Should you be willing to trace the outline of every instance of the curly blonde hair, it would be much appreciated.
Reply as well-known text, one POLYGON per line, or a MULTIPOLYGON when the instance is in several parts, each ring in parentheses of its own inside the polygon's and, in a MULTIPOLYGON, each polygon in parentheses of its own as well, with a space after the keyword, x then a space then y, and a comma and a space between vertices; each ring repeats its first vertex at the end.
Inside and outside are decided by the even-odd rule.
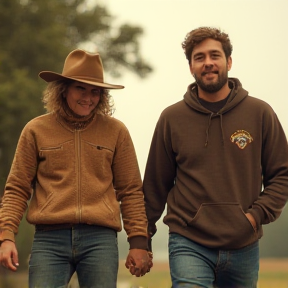
MULTIPOLYGON (((64 79, 63 80, 55 81, 48 83, 48 84, 43 92, 42 102, 44 103, 44 107, 47 112, 54 113, 59 111, 63 106, 63 102, 65 98, 63 96, 65 92, 72 83, 75 82, 74 80, 64 79)), ((105 115, 112 116, 115 110, 114 107, 114 103, 112 97, 109 93, 109 89, 103 89, 98 104, 95 109, 95 113, 105 115)))
POLYGON ((228 35, 219 29, 211 27, 199 27, 189 32, 182 43, 182 47, 186 56, 186 58, 190 65, 192 52, 196 45, 197 45, 207 38, 210 38, 215 40, 221 42, 223 50, 227 59, 231 56, 233 48, 228 35))

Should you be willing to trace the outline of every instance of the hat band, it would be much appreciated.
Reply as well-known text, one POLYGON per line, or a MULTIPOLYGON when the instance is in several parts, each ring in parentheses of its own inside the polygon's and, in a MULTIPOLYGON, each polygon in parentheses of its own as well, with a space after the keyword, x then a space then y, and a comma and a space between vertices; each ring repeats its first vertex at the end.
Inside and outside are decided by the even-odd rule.
POLYGON ((87 76, 83 76, 73 75, 69 76, 71 75, 62 75, 63 77, 67 77, 72 78, 84 80, 92 81, 104 83, 103 78, 98 78, 87 76))

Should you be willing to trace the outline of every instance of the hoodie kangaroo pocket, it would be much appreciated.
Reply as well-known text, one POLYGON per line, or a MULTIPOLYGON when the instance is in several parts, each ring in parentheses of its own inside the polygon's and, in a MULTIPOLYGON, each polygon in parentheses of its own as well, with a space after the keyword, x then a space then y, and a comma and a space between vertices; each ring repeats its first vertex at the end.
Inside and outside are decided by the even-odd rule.
POLYGON ((243 247, 257 240, 257 236, 254 231, 253 228, 241 207, 238 203, 219 203, 215 204, 207 203, 203 203, 200 207, 195 216, 188 224, 188 229, 192 229, 194 233, 198 234, 199 239, 207 239, 207 242, 211 242, 215 243, 215 247, 226 247, 230 249, 243 247))

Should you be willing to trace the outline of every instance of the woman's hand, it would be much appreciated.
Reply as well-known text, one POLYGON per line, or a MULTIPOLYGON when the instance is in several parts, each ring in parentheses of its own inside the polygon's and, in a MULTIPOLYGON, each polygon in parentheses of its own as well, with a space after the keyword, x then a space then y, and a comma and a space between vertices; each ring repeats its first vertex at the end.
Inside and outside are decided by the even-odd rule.
POLYGON ((15 243, 9 240, 4 240, 1 245, 0 248, 0 262, 2 266, 12 271, 16 271, 18 266, 19 266, 18 259, 18 254, 17 249, 15 243))
POLYGON ((126 261, 125 265, 128 270, 129 268, 129 270, 131 274, 137 276, 135 277, 139 277, 143 276, 150 271, 150 269, 153 265, 153 255, 152 253, 142 249, 130 249, 126 261))

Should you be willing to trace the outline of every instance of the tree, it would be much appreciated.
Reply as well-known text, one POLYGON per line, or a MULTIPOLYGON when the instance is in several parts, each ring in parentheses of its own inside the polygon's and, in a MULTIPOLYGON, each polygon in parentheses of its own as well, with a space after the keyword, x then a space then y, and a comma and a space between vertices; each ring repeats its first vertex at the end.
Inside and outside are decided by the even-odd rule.
MULTIPOLYGON (((126 24, 117 27, 113 26, 113 18, 104 6, 97 4, 89 9, 84 0, 0 0, 0 40, 1 44, 0 53, 0 121, 0 199, 10 168, 19 136, 25 124, 32 118, 44 113, 41 97, 45 82, 37 77, 38 73, 43 70, 50 70, 61 73, 64 60, 71 50, 89 45, 90 49, 99 51, 102 58, 105 72, 119 78, 125 69, 141 77, 145 77, 152 71, 152 67, 143 60, 140 51, 139 40, 143 33, 143 28, 126 24)), ((16 242, 21 246, 19 250, 20 261, 26 265, 32 237, 32 231, 27 226, 25 219, 20 226, 20 230, 30 231, 27 233, 20 232, 16 242), (28 245, 29 249, 20 249, 28 245)), ((22 268, 28 268, 23 264, 22 268)))
POLYGON ((1 0, 0 5, 0 39, 1 43, 0 58, 1 63, 0 70, 0 136, 0 185, 2 189, 9 171, 16 144, 20 133, 25 123, 34 117, 44 112, 40 99, 45 82, 38 79, 37 74, 42 70, 49 70, 61 72, 64 59, 71 50, 88 44, 99 52, 103 61, 105 72, 109 73, 115 77, 120 77, 125 68, 142 77, 147 76, 152 70, 151 66, 146 63, 141 57, 139 39, 143 32, 142 28, 125 24, 117 28, 112 25, 114 19, 104 6, 98 5, 88 9, 85 0, 1 0))

